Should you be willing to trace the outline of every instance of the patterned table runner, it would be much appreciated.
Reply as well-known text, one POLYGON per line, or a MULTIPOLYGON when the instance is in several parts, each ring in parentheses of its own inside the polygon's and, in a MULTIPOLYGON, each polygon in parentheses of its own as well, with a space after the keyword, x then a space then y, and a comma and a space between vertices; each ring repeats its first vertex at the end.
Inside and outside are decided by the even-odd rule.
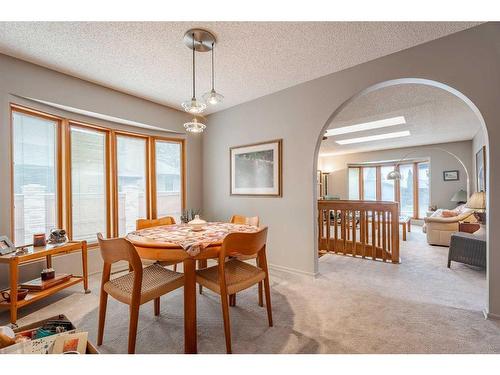
POLYGON ((186 224, 178 224, 153 227, 132 232, 129 235, 137 237, 141 237, 148 240, 174 244, 183 248, 191 256, 196 256, 205 248, 210 245, 216 243, 222 243, 223 239, 230 233, 239 232, 251 233, 256 232, 260 229, 250 225, 246 225, 216 222, 211 222, 204 226, 202 231, 194 231, 186 224))

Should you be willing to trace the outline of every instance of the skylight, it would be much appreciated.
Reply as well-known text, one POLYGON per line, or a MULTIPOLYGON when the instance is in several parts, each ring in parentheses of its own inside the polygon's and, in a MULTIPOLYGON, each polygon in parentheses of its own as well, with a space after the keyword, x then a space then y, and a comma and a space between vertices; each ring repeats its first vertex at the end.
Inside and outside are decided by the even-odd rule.
POLYGON ((336 143, 342 145, 352 144, 359 143, 374 141, 387 139, 403 137, 411 135, 410 131, 406 130, 405 131, 395 132, 388 133, 375 135, 362 137, 346 139, 342 140, 337 140, 336 143))
POLYGON ((331 129, 328 129, 325 134, 326 137, 337 135, 350 133, 381 128, 399 125, 406 124, 405 116, 398 116, 395 117, 374 121, 348 126, 331 129))

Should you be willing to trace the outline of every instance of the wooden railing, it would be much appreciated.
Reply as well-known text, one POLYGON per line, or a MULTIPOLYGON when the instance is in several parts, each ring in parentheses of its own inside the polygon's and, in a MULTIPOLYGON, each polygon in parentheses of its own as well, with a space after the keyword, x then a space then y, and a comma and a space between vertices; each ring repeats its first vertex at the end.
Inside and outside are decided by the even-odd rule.
POLYGON ((318 200, 318 244, 320 252, 330 252, 348 254, 357 257, 377 259, 394 263, 399 263, 399 208, 397 202, 372 201, 346 200, 318 200))

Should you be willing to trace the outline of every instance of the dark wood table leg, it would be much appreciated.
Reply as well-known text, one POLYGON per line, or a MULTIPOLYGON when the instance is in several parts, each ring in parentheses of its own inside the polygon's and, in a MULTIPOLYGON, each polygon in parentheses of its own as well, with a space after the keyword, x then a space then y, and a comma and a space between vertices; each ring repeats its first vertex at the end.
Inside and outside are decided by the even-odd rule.
POLYGON ((188 258, 183 261, 184 271, 184 316, 185 354, 197 354, 197 346, 196 297, 196 259, 188 258))
POLYGON ((402 224, 402 237, 403 241, 406 241, 406 231, 407 229, 406 224, 404 221, 402 224))
POLYGON ((52 268, 52 257, 51 255, 47 255, 46 258, 46 267, 48 268, 52 268))
POLYGON ((15 324, 17 320, 17 309, 18 279, 18 275, 19 265, 18 260, 19 259, 15 258, 10 261, 10 301, 10 323, 15 324))
POLYGON ((408 233, 409 232, 411 232, 411 220, 409 220, 407 226, 408 233))
POLYGON ((82 253, 82 266, 83 278, 84 290, 85 294, 87 294, 91 292, 89 288, 88 287, 88 272, 87 247, 87 243, 86 241, 82 241, 82 245, 81 249, 82 253))

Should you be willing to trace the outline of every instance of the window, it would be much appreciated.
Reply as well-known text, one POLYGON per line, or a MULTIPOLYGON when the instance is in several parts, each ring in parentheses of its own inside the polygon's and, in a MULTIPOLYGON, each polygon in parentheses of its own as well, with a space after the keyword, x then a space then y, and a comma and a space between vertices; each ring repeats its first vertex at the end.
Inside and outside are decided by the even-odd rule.
POLYGON ((71 125, 71 171, 72 239, 77 240, 86 240, 93 243, 96 239, 96 233, 101 232, 106 236, 108 232, 107 191, 106 171, 107 147, 107 132, 94 130, 76 125, 71 125))
POLYGON ((348 170, 349 175, 348 176, 348 188, 349 186, 348 192, 349 200, 356 200, 360 199, 360 168, 352 167, 351 166, 348 170))
POLYGON ((413 164, 409 164, 405 165, 400 165, 399 167, 401 176, 400 183, 400 213, 405 216, 414 217, 414 183, 413 170, 414 172, 413 164))
POLYGON ((418 216, 421 218, 425 218, 430 203, 430 199, 429 194, 430 196, 429 169, 429 162, 424 162, 422 163, 418 163, 418 216))
POLYGON ((363 200, 377 200, 377 188, 376 167, 362 167, 363 177, 363 189, 364 195, 363 200))
POLYGON ((421 218, 425 217, 427 209, 430 203, 430 182, 429 175, 430 163, 427 161, 416 161, 398 166, 401 176, 401 180, 389 180, 387 177, 389 173, 395 169, 395 164, 383 163, 376 165, 372 163, 366 165, 354 166, 348 166, 348 196, 350 200, 356 200, 360 199, 369 200, 396 201, 400 203, 400 214, 414 218, 421 218))
POLYGON ((381 200, 386 201, 395 201, 395 185, 394 180, 388 180, 387 177, 388 173, 394 170, 394 166, 381 166, 381 200))
POLYGON ((168 216, 172 216, 179 222, 182 211, 182 182, 181 177, 182 143, 177 141, 155 140, 155 161, 156 183, 156 217, 168 216))
POLYGON ((70 120, 11 104, 12 136, 12 189, 13 193, 12 236, 16 246, 31 244, 35 233, 44 233, 48 236, 52 228, 66 228, 69 240, 86 240, 90 243, 96 243, 96 233, 100 232, 107 236, 124 236, 135 229, 137 218, 154 218, 168 215, 179 219, 184 206, 185 193, 184 172, 184 140, 158 137, 121 131, 70 120))
POLYGON ((51 229, 59 225, 58 212, 59 206, 58 202, 57 165, 57 141, 58 121, 32 115, 16 110, 12 110, 13 152, 14 230, 14 241, 16 246, 31 244, 35 233, 49 233, 51 229))
POLYGON ((124 236, 130 232, 135 230, 137 218, 148 218, 147 207, 147 199, 146 195, 147 189, 146 183, 147 179, 147 165, 146 161, 147 149, 147 138, 121 135, 117 135, 116 140, 117 175, 118 207, 118 236, 124 236))

